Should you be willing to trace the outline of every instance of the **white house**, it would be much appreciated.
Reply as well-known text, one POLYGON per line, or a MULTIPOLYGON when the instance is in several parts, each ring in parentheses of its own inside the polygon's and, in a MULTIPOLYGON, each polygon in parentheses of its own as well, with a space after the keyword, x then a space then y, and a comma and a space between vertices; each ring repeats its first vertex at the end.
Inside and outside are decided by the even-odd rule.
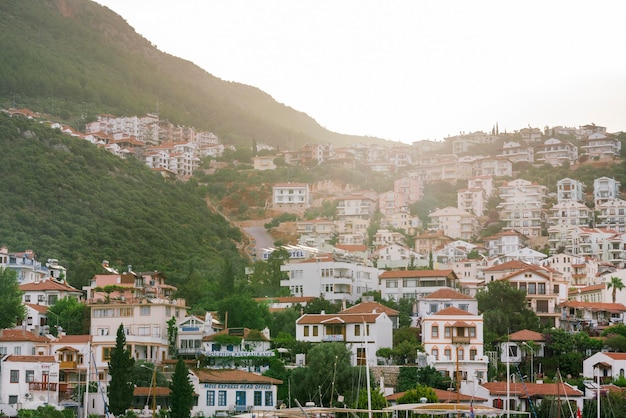
POLYGON ((470 313, 476 315, 478 314, 478 303, 475 298, 464 294, 450 288, 442 288, 421 299, 417 302, 417 311, 419 316, 423 317, 427 315, 432 315, 446 308, 453 307, 470 313))
POLYGON ((434 292, 444 287, 451 288, 455 288, 458 282, 458 278, 453 270, 395 270, 381 272, 380 281, 381 299, 388 300, 412 299, 417 300, 434 292))
POLYGON ((190 369, 190 378, 194 391, 198 396, 198 403, 191 410, 192 416, 230 416, 234 414, 247 413, 262 414, 262 411, 274 411, 277 406, 277 386, 284 382, 277 379, 239 370, 225 369, 190 369))
POLYGON ((261 366, 253 362, 248 363, 244 360, 259 357, 272 357, 276 354, 271 349, 270 337, 268 327, 261 331, 247 328, 230 328, 206 336, 202 338, 203 348, 203 354, 208 358, 210 367, 215 368, 235 368, 235 361, 240 364, 240 369, 262 373, 261 366))
POLYGON ((393 344, 393 323, 387 313, 376 311, 372 313, 304 314, 296 321, 296 341, 316 343, 333 342, 343 342, 352 353, 352 365, 368 365, 373 366, 377 364, 376 351, 380 348, 391 348, 393 344))
POLYGON ((293 260, 281 266, 281 271, 286 272, 289 278, 281 281, 281 287, 287 287, 293 296, 305 296, 322 297, 327 300, 355 302, 366 292, 379 290, 379 275, 380 271, 376 268, 356 262, 338 261, 331 255, 321 256, 300 261, 293 260))
POLYGON ((2 389, 0 393, 0 403, 12 405, 21 409, 35 409, 46 404, 57 405, 59 401, 59 365, 54 356, 46 355, 16 355, 12 354, 0 358, 0 385, 2 389))
POLYGON ((281 183, 275 184, 272 188, 272 208, 286 212, 302 212, 310 207, 310 194, 309 185, 305 183, 290 183, 281 183))
POLYGON ((461 372, 458 380, 478 380, 487 378, 487 374, 489 359, 484 353, 483 340, 483 316, 450 306, 432 314, 428 314, 422 317, 421 325, 422 329, 422 344, 427 355, 428 364, 436 369, 446 376, 454 377, 457 371, 461 372))

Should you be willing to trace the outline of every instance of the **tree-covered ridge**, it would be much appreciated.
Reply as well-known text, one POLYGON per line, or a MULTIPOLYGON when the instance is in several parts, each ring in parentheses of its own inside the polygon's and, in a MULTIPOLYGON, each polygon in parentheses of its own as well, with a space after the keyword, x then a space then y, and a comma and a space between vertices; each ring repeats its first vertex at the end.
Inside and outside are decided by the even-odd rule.
POLYGON ((12 117, 0 112, 0 243, 12 249, 33 249, 40 260, 55 258, 69 269, 69 283, 79 288, 95 274, 102 271, 101 263, 104 258, 120 269, 132 264, 134 271, 163 271, 174 285, 181 284, 192 272, 212 279, 227 260, 233 261, 236 271, 244 269, 235 244, 242 240, 240 231, 231 227, 222 217, 209 211, 204 198, 206 189, 192 181, 185 183, 168 181, 152 172, 142 163, 134 159, 123 160, 83 140, 67 136, 58 131, 20 117, 12 117))
POLYGON ((225 142, 250 145, 253 139, 285 148, 295 148, 307 142, 332 142, 336 143, 371 142, 372 138, 356 137, 329 132, 308 116, 276 101, 257 88, 216 78, 192 63, 161 52, 132 29, 122 18, 103 6, 89 0, 57 0, 25 2, 17 0, 0 1, 0 104, 6 107, 15 105, 53 114, 77 125, 98 113, 125 115, 159 112, 161 118, 180 124, 214 132, 225 142))

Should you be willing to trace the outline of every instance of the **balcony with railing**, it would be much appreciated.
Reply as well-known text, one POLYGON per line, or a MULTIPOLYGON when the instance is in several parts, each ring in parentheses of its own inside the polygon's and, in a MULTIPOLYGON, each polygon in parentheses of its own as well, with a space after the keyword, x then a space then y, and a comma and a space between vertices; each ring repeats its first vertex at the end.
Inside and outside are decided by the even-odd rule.
POLYGON ((467 336, 452 336, 452 343, 455 344, 469 344, 471 341, 471 337, 467 336))
POLYGON ((29 382, 29 390, 32 391, 56 391, 57 389, 58 383, 54 382, 55 383, 49 382, 29 382))

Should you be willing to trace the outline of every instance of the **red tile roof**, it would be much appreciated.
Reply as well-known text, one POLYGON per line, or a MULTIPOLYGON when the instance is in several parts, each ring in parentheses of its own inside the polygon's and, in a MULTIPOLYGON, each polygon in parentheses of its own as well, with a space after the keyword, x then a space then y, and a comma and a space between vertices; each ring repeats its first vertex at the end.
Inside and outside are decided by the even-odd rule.
POLYGON ((171 390, 167 387, 158 387, 158 386, 154 388, 150 387, 135 387, 133 392, 133 396, 149 396, 153 393, 155 393, 157 397, 165 397, 170 396, 171 390))
POLYGON ((470 296, 464 294, 453 289, 447 288, 443 288, 438 290, 423 298, 424 299, 457 299, 470 300, 474 300, 474 298, 470 296))
MULTIPOLYGON (((486 399, 468 395, 463 394, 459 394, 457 399, 457 392, 433 388, 434 391, 437 397, 438 402, 445 403, 456 403, 458 399, 461 402, 469 402, 473 401, 478 402, 485 402, 486 399)), ((395 401, 403 396, 407 392, 399 392, 384 397, 389 401, 395 401)))
POLYGON ((567 307, 587 309, 594 311, 603 311, 618 312, 622 312, 626 311, 626 306, 620 303, 614 303, 592 302, 586 302, 570 300, 562 303, 557 306, 562 307, 567 307))
POLYGON ((317 324, 340 323, 374 323, 381 313, 373 314, 351 314, 340 313, 336 314, 305 314, 296 321, 297 324, 317 324))
POLYGON ((524 329, 526 330, 521 330, 513 333, 509 335, 509 341, 545 341, 543 334, 533 331, 524 329))
POLYGON ((382 279, 387 278, 410 278, 414 277, 418 278, 425 277, 447 277, 452 274, 454 275, 453 270, 395 270, 391 271, 385 271, 378 276, 382 279))
POLYGON ((435 313, 434 315, 450 315, 454 316, 459 315, 465 315, 474 316, 473 314, 467 311, 454 307, 451 306, 443 309, 435 313))
MULTIPOLYGON (((224 335, 230 335, 229 333, 232 328, 228 329, 224 329, 214 334, 209 335, 202 338, 203 341, 213 341, 217 336, 224 335)), ((243 328, 243 335, 236 335, 244 339, 248 338, 251 331, 255 331, 257 330, 252 330, 248 328, 243 328)), ((263 342, 264 341, 270 341, 259 331, 257 331, 260 336, 261 336, 263 342)))
POLYGON ((50 342, 48 338, 34 334, 32 332, 20 329, 4 329, 0 331, 0 342, 22 341, 39 342, 43 343, 50 342))
POLYGON ((610 352, 604 352, 605 355, 613 359, 614 360, 626 360, 626 353, 610 352))
POLYGON ((341 311, 340 313, 352 314, 375 313, 385 312, 389 316, 399 316, 399 311, 396 310, 381 304, 377 302, 362 302, 358 304, 341 311))
POLYGON ((56 363, 56 358, 53 356, 48 356, 28 355, 30 356, 22 355, 10 355, 3 361, 12 362, 19 362, 40 363, 38 362, 45 363, 56 363))
POLYGON ((190 369, 198 378, 201 383, 241 383, 264 384, 269 384, 278 385, 284 383, 280 380, 240 370, 230 369, 190 369))
MULTIPOLYGON (((532 397, 555 396, 559 395, 564 396, 583 396, 583 392, 568 385, 563 383, 544 383, 540 384, 536 383, 525 383, 525 384, 514 382, 509 383, 510 389, 510 394, 522 398, 532 397)), ((488 390, 492 396, 494 395, 507 396, 507 382, 488 382, 481 385, 488 390)))
POLYGON ((41 291, 52 290, 56 291, 77 292, 81 292, 81 291, 65 283, 59 282, 53 279, 49 279, 38 282, 32 282, 19 285, 21 291, 41 291))

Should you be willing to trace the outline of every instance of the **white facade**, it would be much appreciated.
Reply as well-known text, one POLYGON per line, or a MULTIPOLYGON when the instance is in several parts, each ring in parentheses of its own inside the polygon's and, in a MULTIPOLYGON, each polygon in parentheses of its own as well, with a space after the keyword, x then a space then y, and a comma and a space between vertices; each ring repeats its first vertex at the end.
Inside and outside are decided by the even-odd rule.
POLYGON ((435 211, 429 214, 430 221, 429 228, 436 230, 442 230, 444 234, 450 237, 469 241, 475 238, 478 232, 478 220, 476 216, 464 210, 452 207, 447 207, 435 211))
POLYGON ((353 355, 351 365, 368 365, 373 366, 377 365, 376 351, 380 348, 391 348, 393 344, 393 322, 385 312, 376 312, 372 313, 305 314, 296 321, 296 340, 310 343, 343 342, 353 355))
POLYGON ((398 301, 401 299, 411 299, 418 300, 444 287, 451 288, 455 288, 458 283, 458 278, 452 270, 394 270, 382 272, 379 277, 380 281, 381 298, 384 300, 391 300, 398 301))
POLYGON ((554 167, 560 166, 567 162, 572 164, 576 162, 578 158, 578 148, 570 142, 564 142, 554 138, 550 138, 544 142, 544 144, 538 147, 536 161, 542 163, 551 165, 554 167))
POLYGON ((422 344, 427 355, 428 364, 447 376, 453 377, 458 369, 461 373, 460 380, 478 380, 487 378, 488 358, 484 353, 483 340, 483 317, 454 307, 449 307, 430 315, 425 315, 422 319, 422 344))
POLYGON ((475 298, 464 294, 450 288, 442 288, 423 298, 417 302, 418 314, 421 318, 427 315, 432 315, 447 308, 452 307, 478 316, 478 303, 475 298))
POLYGON ((34 355, 9 355, 0 359, 0 383, 2 390, 0 390, 0 403, 12 405, 18 409, 35 409, 46 404, 59 405, 59 365, 54 356, 46 355, 42 356, 34 355))
POLYGON ((295 262, 290 262, 281 266, 281 271, 288 273, 288 279, 281 281, 281 287, 287 287, 293 296, 304 296, 321 297, 330 301, 344 301, 355 302, 366 292, 379 290, 378 280, 380 271, 376 268, 364 265, 342 261, 336 261, 329 256, 295 262))
POLYGON ((254 413, 262 415, 263 411, 274 411, 277 406, 277 385, 284 383, 277 379, 239 370, 191 369, 189 377, 194 391, 198 396, 198 404, 191 409, 192 416, 202 416, 206 417, 219 416, 230 416, 234 414, 249 413, 254 413))
POLYGON ((584 201, 584 190, 585 186, 582 182, 568 178, 564 178, 557 182, 557 201, 560 203, 564 201, 568 201, 572 200, 580 202, 584 201))
POLYGON ((288 212, 292 211, 297 212, 303 211, 310 207, 310 194, 309 185, 304 183, 282 183, 278 184, 275 184, 272 189, 272 208, 288 212))
POLYGON ((601 177, 594 180, 594 203, 595 207, 599 206, 603 203, 609 200, 615 199, 620 197, 620 189, 621 183, 613 178, 605 177, 601 177))

